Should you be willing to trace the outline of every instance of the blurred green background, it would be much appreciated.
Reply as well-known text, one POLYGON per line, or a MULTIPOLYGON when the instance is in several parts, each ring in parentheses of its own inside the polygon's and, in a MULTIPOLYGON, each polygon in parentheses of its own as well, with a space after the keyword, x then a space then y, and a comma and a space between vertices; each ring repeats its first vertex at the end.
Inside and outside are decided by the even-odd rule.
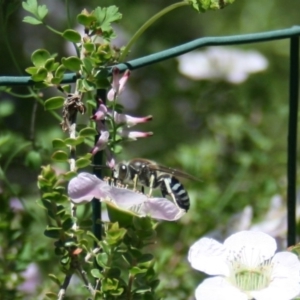
MULTIPOLYGON (((126 112, 132 115, 153 115, 153 122, 138 126, 140 130, 155 132, 153 137, 126 144, 124 153, 117 158, 128 160, 135 157, 149 158, 168 166, 185 171, 201 179, 202 182, 182 181, 191 196, 191 210, 178 222, 161 222, 158 227, 157 243, 152 250, 157 259, 157 267, 161 281, 159 291, 164 299, 193 299, 193 292, 203 276, 190 268, 186 258, 190 245, 205 234, 220 227, 227 231, 226 226, 233 215, 241 211, 249 204, 253 209, 253 223, 263 220, 274 194, 286 199, 286 167, 289 67, 289 40, 238 46, 239 50, 255 49, 268 59, 269 65, 266 71, 252 75, 242 84, 231 84, 223 81, 191 80, 178 72, 178 60, 172 59, 134 71, 129 81, 127 89, 121 96, 126 112)), ((50 164, 49 157, 52 151, 51 139, 64 136, 58 122, 40 106, 37 107, 35 131, 35 146, 29 141, 32 136, 31 124, 34 102, 31 98, 21 99, 1 92, 0 109, 0 162, 6 178, 10 181, 10 190, 5 180, 0 181, 0 186, 3 209, 0 214, 3 231, 0 235, 3 252, 11 250, 10 260, 5 262, 2 277, 13 282, 11 269, 22 270, 32 261, 37 262, 43 275, 54 272, 52 266, 58 264, 51 248, 53 244, 42 234, 46 223, 43 211, 36 206, 35 201, 39 196, 35 181, 40 171, 40 163, 30 158, 33 149, 40 154, 42 164, 50 164), (13 212, 8 203, 13 193, 25 204, 26 211, 13 212), (9 229, 15 236, 14 244, 10 244, 9 229)), ((234 35, 287 28, 298 24, 300 7, 300 2, 295 0, 247 1, 237 0, 234 4, 222 10, 198 14, 189 7, 180 8, 168 14, 145 32, 132 49, 128 59, 137 58, 181 44, 200 37, 234 35)), ((70 47, 61 39, 42 26, 33 26, 21 22, 26 14, 20 6, 10 17, 6 29, 3 25, 3 13, 9 1, 1 0, 2 14, 1 26, 3 38, 0 42, 0 75, 20 75, 7 48, 6 38, 21 70, 31 65, 30 56, 36 48, 45 48, 59 57, 70 55, 70 47)), ((76 27, 76 15, 84 8, 91 10, 97 6, 117 5, 124 17, 115 30, 120 34, 115 45, 122 46, 142 24, 154 14, 173 2, 169 0, 151 1, 88 1, 72 0, 70 4, 70 13, 74 17, 72 26, 76 27)), ((59 30, 67 28, 65 1, 59 0, 38 1, 49 8, 48 23, 59 30)), ((29 299, 41 299, 42 291, 50 288, 49 280, 43 279, 38 291, 29 299)), ((76 290, 65 299, 82 299, 76 290)), ((13 91, 21 94, 27 92, 26 87, 16 87, 13 91)), ((44 92, 46 98, 58 92, 47 88, 44 92)), ((84 116, 79 122, 86 122, 89 116, 84 116)))

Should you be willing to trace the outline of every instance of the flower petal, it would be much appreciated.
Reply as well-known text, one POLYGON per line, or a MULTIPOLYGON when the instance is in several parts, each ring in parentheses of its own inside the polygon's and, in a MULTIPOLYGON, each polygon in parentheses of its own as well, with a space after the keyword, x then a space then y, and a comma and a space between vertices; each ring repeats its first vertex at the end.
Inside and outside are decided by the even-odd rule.
POLYGON ((224 242, 224 245, 227 249, 233 256, 239 253, 243 254, 243 262, 246 266, 251 267, 256 266, 262 262, 272 257, 275 252, 277 247, 275 239, 268 235, 262 232, 254 231, 242 231, 228 237, 224 242))
POLYGON ((181 209, 180 209, 172 202, 164 198, 149 198, 144 204, 143 209, 146 215, 150 215, 152 218, 171 221, 177 220, 182 217, 185 213, 185 211, 181 209))
POLYGON ((225 276, 229 275, 229 269, 227 263, 227 256, 228 254, 225 247, 220 243, 213 239, 209 238, 202 238, 192 245, 189 251, 188 257, 189 263, 190 261, 192 267, 198 270, 206 273, 210 275, 225 275, 225 276))
POLYGON ((239 290, 233 286, 225 279, 221 277, 212 277, 214 278, 209 278, 203 281, 197 288, 195 292, 196 299, 199 300, 223 300, 227 299, 234 300, 247 300, 248 298, 246 295, 239 290))
POLYGON ((274 265, 272 275, 271 281, 268 287, 260 291, 253 291, 251 294, 255 299, 260 300, 265 300, 269 299, 276 300, 287 300, 292 299, 297 296, 300 292, 300 263, 296 255, 292 253, 288 252, 279 252, 281 253, 276 253, 272 260, 272 264, 274 265))
POLYGON ((100 199, 102 197, 106 197, 111 187, 105 182, 101 180, 94 175, 85 172, 81 173, 70 181, 68 187, 68 192, 69 196, 73 202, 78 204, 82 203, 89 202, 95 197, 100 199))

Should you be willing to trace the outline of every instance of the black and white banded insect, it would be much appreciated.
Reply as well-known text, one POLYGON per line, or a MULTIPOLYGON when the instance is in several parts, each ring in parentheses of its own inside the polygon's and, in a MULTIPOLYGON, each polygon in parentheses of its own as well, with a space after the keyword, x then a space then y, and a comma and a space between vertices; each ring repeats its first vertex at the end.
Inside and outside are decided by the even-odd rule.
POLYGON ((138 185, 149 188, 149 196, 151 196, 153 189, 160 188, 163 197, 169 195, 177 206, 186 211, 188 211, 190 204, 189 195, 181 183, 177 178, 178 177, 186 178, 199 181, 198 179, 181 171, 160 165, 155 162, 146 159, 136 158, 126 162, 121 162, 116 165, 113 172, 113 178, 118 181, 124 184, 133 184, 133 189, 136 190, 138 185))

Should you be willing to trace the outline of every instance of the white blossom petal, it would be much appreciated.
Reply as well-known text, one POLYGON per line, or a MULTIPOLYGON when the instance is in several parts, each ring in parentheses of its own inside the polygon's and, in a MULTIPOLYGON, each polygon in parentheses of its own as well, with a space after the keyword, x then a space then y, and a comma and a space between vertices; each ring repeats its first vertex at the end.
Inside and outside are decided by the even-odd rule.
POLYGON ((250 293, 257 300, 266 300, 270 299, 275 300, 288 300, 293 298, 300 294, 300 264, 298 259, 296 255, 290 252, 280 252, 275 254, 272 260, 273 268, 272 276, 271 281, 267 288, 259 291, 254 291, 250 293))
POLYGON ((248 300, 248 297, 238 289, 231 285, 227 280, 222 277, 212 277, 214 278, 209 278, 203 281, 197 288, 195 292, 196 299, 199 300, 235 300, 248 300))
POLYGON ((224 242, 224 246, 234 255, 237 253, 243 253, 243 263, 249 267, 256 266, 260 263, 272 257, 275 252, 277 247, 275 239, 268 235, 262 232, 248 231, 242 231, 228 237, 224 242))
POLYGON ((211 238, 202 238, 192 245, 189 251, 188 257, 189 263, 190 261, 192 267, 198 270, 206 273, 210 275, 220 275, 229 276, 229 269, 227 263, 227 259, 228 253, 224 245, 211 238))

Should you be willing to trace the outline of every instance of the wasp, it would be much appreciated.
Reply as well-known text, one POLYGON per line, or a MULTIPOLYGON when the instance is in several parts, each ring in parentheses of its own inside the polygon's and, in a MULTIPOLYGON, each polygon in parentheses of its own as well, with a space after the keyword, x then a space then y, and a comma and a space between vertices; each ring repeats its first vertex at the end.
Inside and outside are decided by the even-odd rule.
POLYGON ((117 164, 113 171, 113 179, 125 184, 129 184, 133 183, 133 189, 136 190, 138 185, 142 185, 142 192, 144 187, 149 187, 149 196, 151 196, 153 189, 160 188, 163 197, 169 195, 177 206, 183 210, 188 211, 190 204, 189 195, 177 177, 192 179, 198 181, 198 179, 184 172, 160 165, 150 160, 140 158, 136 158, 126 162, 121 162, 117 164))

